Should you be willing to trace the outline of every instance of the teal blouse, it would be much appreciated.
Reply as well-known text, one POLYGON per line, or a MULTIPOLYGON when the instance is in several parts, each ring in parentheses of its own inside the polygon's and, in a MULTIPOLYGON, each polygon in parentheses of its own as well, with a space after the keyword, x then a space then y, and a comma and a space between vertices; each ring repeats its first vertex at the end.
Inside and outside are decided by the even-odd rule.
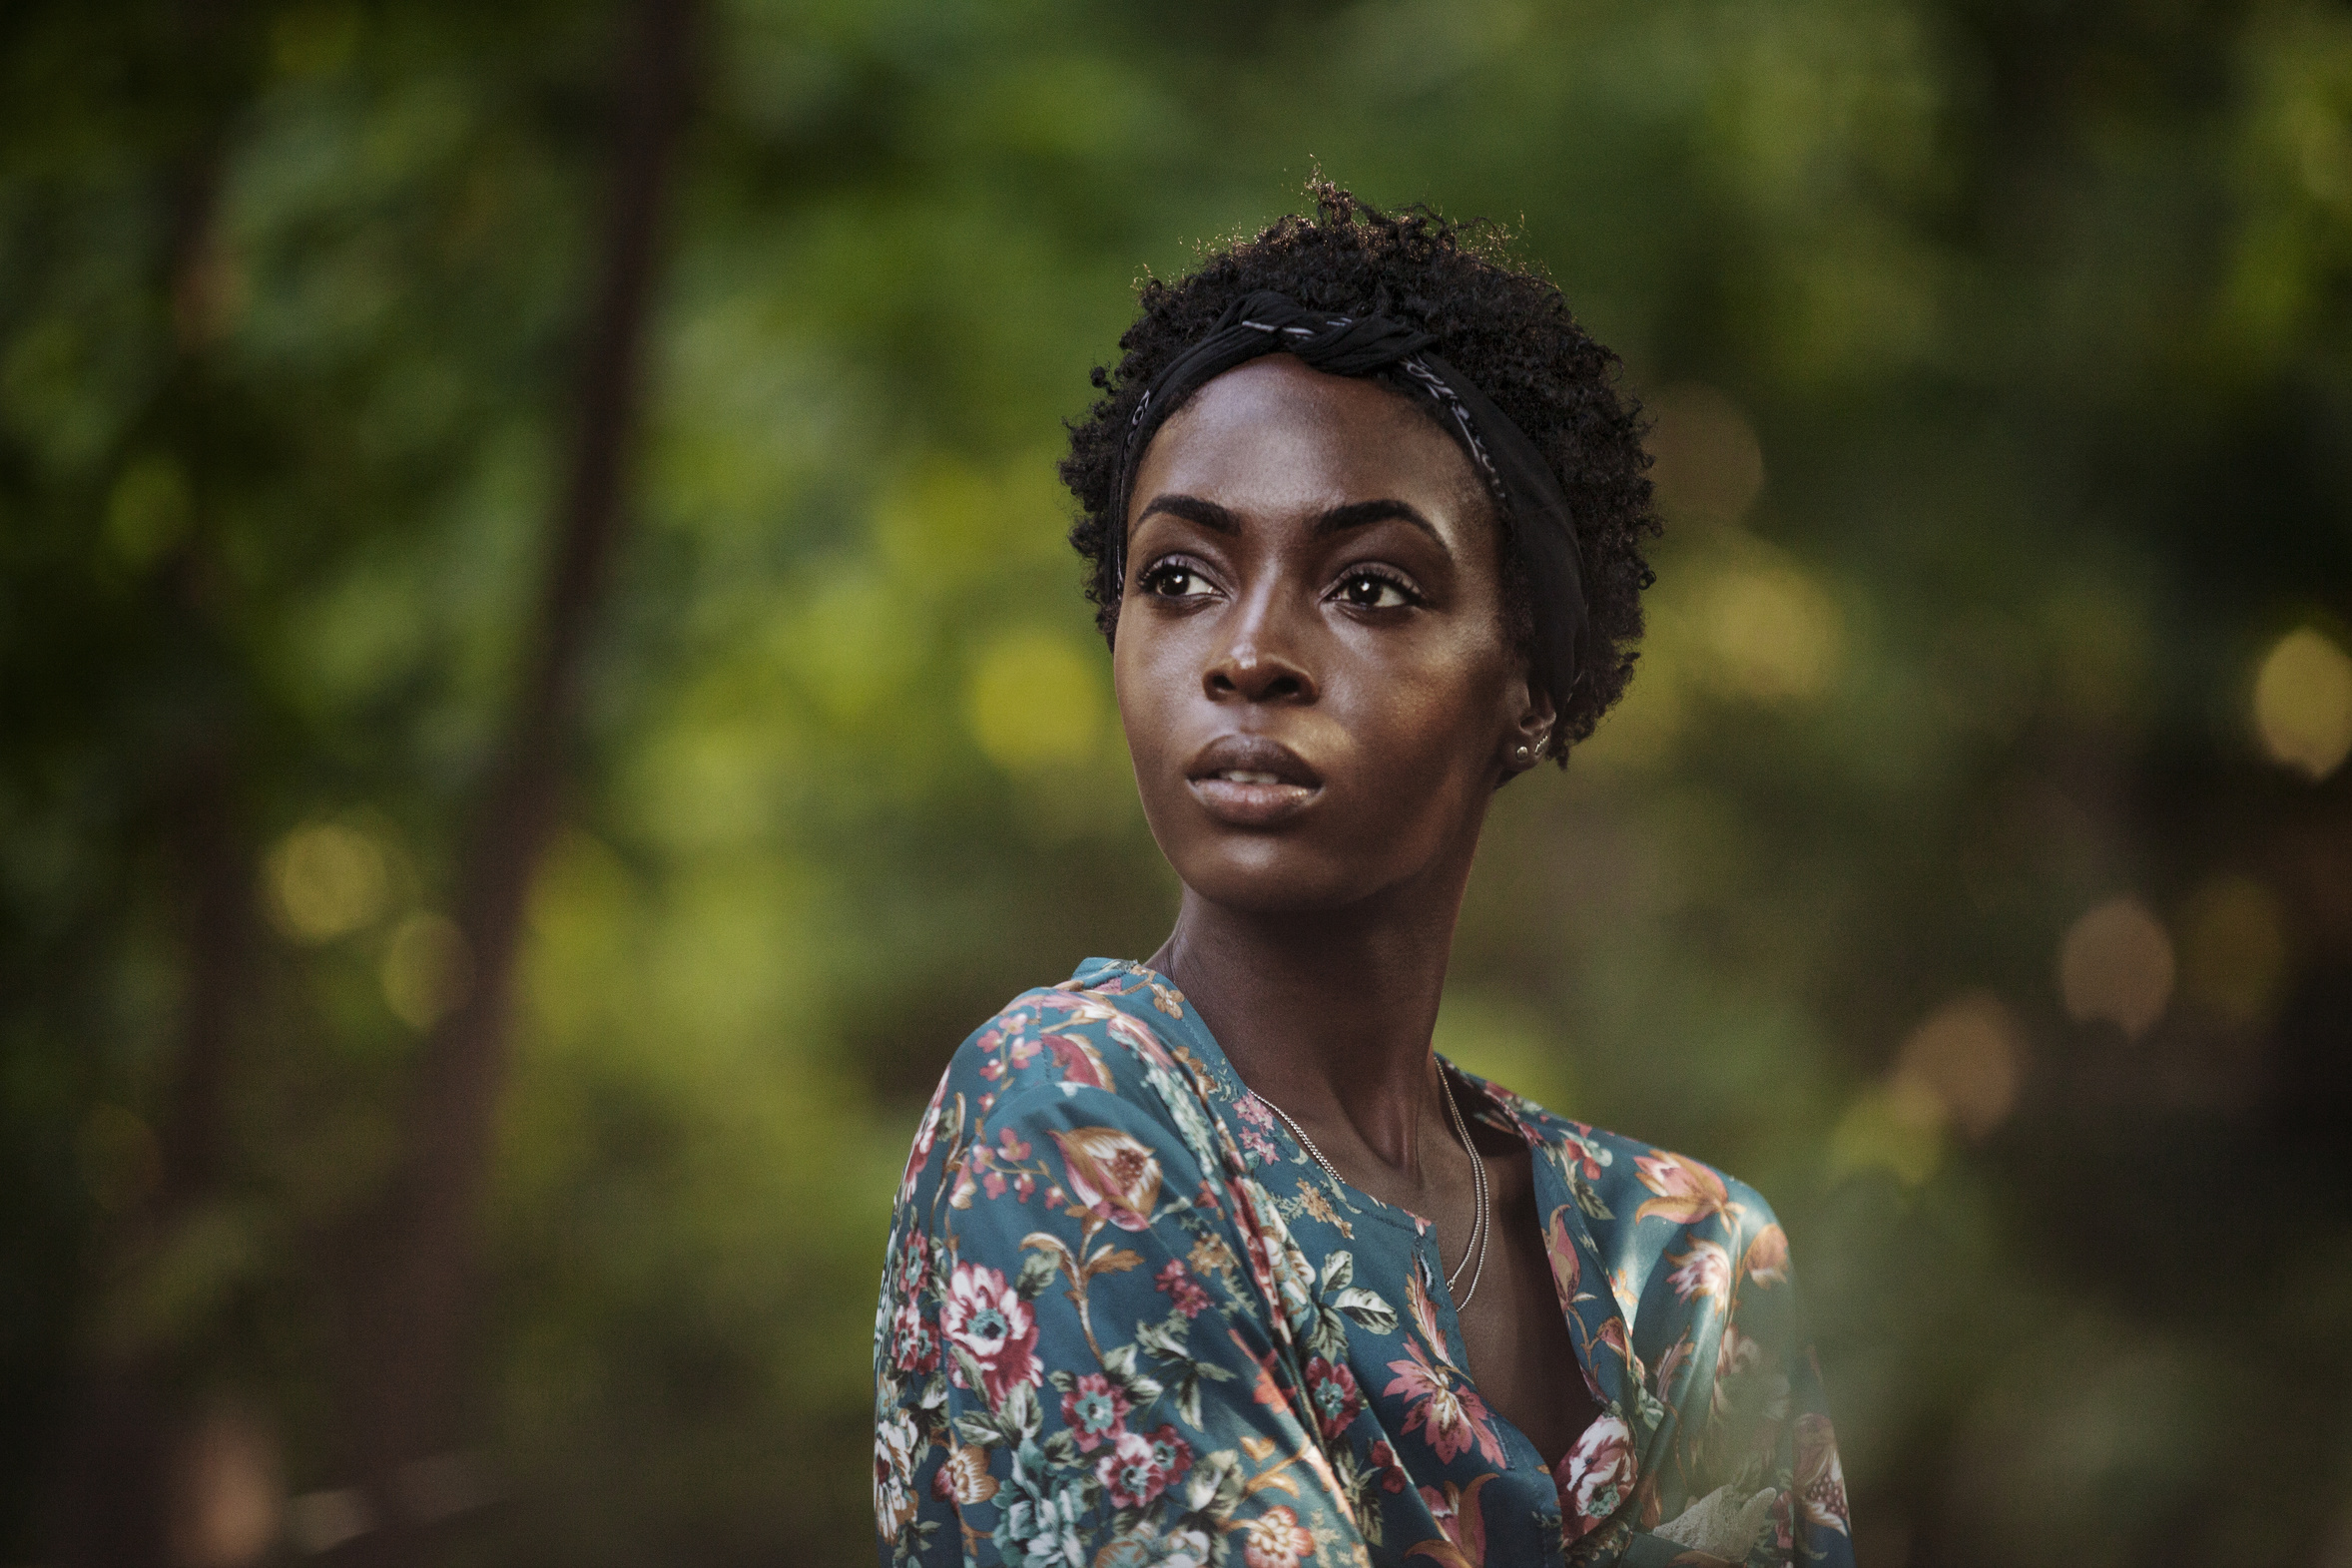
POLYGON ((1330 1179, 1240 1080, 1196 1012, 1162 976, 1132 963, 1094 958, 1058 987, 1024 993, 961 1045, 924 1115, 898 1192, 877 1322, 875 1492, 881 1562, 1074 1568, 1372 1563, 1675 1565, 1853 1563, 1842 1474, 1814 1360, 1802 1334, 1785 1234, 1755 1192, 1696 1161, 1568 1121, 1474 1077, 1480 1119, 1527 1141, 1560 1307, 1600 1413, 1554 1470, 1473 1384, 1428 1222, 1330 1179))

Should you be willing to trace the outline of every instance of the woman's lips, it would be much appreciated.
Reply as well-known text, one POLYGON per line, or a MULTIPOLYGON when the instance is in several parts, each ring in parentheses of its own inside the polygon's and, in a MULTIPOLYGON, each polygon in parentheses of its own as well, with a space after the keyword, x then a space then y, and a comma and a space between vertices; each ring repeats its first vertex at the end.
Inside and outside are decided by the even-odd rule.
POLYGON ((1286 783, 1271 773, 1252 770, 1228 769, 1188 780, 1189 787, 1211 816, 1233 825, 1257 827, 1276 825, 1303 810, 1320 791, 1320 786, 1286 783))
POLYGON ((1306 808, 1321 791, 1322 777, 1294 751, 1269 736, 1230 732, 1214 739, 1196 754, 1186 770, 1188 785, 1210 816, 1232 825, 1261 828, 1278 824, 1306 808))

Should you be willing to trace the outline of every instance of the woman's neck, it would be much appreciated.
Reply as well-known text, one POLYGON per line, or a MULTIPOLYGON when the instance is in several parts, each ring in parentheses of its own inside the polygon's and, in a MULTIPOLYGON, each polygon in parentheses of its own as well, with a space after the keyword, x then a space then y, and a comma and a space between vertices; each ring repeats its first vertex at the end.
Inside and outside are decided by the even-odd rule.
POLYGON ((1420 1181, 1422 1140, 1443 1125, 1431 1045, 1468 864, 1446 886, 1395 891, 1354 910, 1267 914, 1216 906, 1187 889, 1176 927, 1148 965, 1171 978, 1192 1002, 1248 1087, 1310 1127, 1350 1126, 1373 1155, 1409 1181, 1420 1181))

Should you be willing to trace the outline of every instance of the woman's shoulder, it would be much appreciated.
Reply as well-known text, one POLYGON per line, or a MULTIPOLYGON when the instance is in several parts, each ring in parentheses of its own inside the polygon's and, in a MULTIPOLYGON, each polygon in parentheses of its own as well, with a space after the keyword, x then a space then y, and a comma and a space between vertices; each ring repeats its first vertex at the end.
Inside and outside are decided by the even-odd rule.
POLYGON ((1181 998, 1155 974, 1123 961, 1090 959, 1067 980, 1019 992, 966 1037, 951 1057, 942 1079, 942 1092, 961 1089, 992 1106, 1017 1098, 1043 1095, 1070 1098, 1089 1092, 1134 1099, 1146 1077, 1181 1069, 1189 1053, 1171 1026, 1186 1017, 1181 998))
POLYGON ((953 1054, 917 1130, 897 1199, 902 1209, 927 1212, 936 1196, 958 1211, 969 1209, 979 1195, 1060 1203, 1078 1187, 1089 1205, 1131 1188, 1157 1190, 1163 1179, 1191 1184, 1222 1164, 1216 1120, 1204 1101, 1215 1090, 1207 1064, 1187 1044, 1184 1003, 1164 980, 1135 964, 1091 959, 1067 981, 1020 992, 968 1036, 953 1054))
POLYGON ((1557 1162, 1581 1208, 1592 1221, 1664 1219, 1686 1226, 1719 1213, 1735 1213, 1754 1223, 1776 1224, 1770 1204, 1756 1189, 1722 1169, 1664 1147, 1561 1115, 1501 1086, 1480 1079, 1476 1082, 1557 1162))
POLYGON ((1183 999, 1163 978, 1139 965, 1120 960, 1088 959, 1068 980, 1019 992, 961 1042, 945 1068, 916 1143, 948 1125, 1018 1142, 1051 1131, 1110 1126, 1155 1147, 1180 1145, 1200 1163, 1214 1164, 1217 1140, 1207 1100, 1222 1093, 1214 1066, 1194 1046, 1199 1026, 1183 999))

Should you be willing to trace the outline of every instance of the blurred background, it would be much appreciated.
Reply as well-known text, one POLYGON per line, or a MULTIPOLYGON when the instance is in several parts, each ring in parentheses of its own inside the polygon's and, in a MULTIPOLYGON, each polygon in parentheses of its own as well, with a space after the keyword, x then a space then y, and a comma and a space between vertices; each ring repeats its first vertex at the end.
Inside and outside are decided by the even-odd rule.
POLYGON ((953 1045, 1013 991, 1158 944, 1174 891, 1141 822, 1050 465, 1145 276, 1294 208, 1317 168, 1374 201, 1501 220, 1625 365, 1649 411, 1667 538, 1633 695, 1569 767, 1502 794, 1460 936, 1440 1046, 1555 1107, 1729 1166, 1768 1193, 1796 1238, 1868 1566, 2352 1563, 2352 10, 2321 0, 1370 0, 1134 6, 1106 0, 630 0, 505 4, 18 0, 0 23, 0 1563, 604 1565, 870 1562, 870 1326, 889 1195, 920 1105, 953 1045))

